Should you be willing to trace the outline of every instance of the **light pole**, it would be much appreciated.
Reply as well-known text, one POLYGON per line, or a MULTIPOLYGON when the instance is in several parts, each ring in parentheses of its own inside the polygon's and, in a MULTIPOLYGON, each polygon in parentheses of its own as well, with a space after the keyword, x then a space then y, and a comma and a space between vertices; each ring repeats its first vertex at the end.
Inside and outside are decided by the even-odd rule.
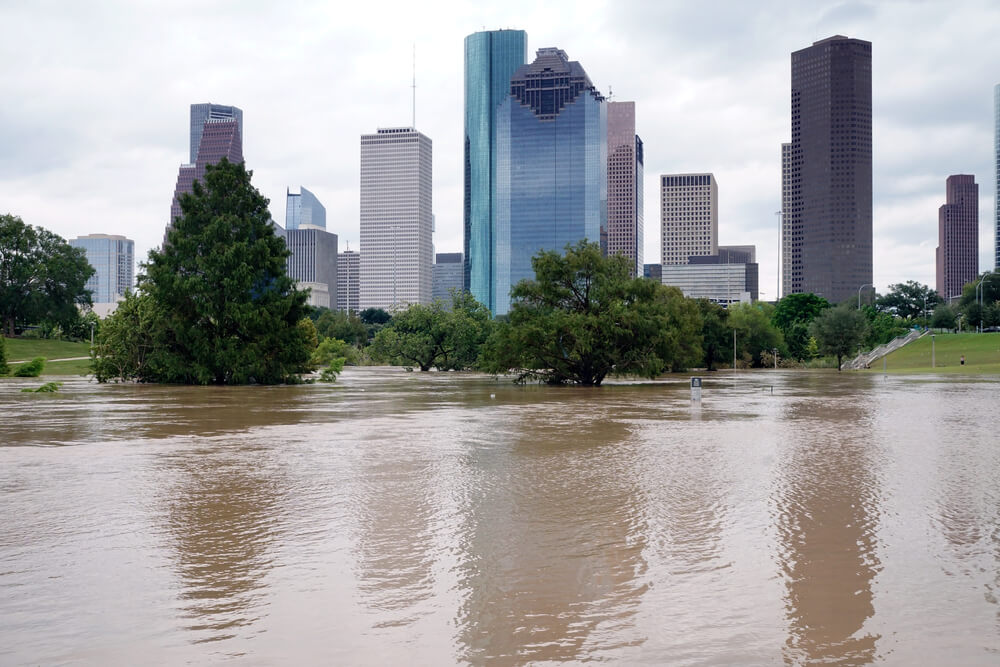
POLYGON ((925 322, 924 323, 925 329, 929 329, 927 319, 927 296, 924 292, 923 299, 924 305, 923 314, 925 322))
POLYGON ((935 347, 935 335, 936 334, 932 333, 932 368, 933 370, 936 366, 935 347))
POLYGON ((871 287, 875 290, 875 286, 872 284, 866 284, 858 287, 858 305, 857 309, 860 310, 861 304, 861 294, 862 290, 866 287, 871 287))
POLYGON ((776 272, 776 291, 775 295, 776 299, 775 303, 777 304, 780 299, 781 292, 780 287, 781 283, 782 251, 782 241, 783 231, 782 227, 783 211, 779 209, 775 214, 778 218, 778 252, 776 272))
POLYGON ((979 282, 976 287, 977 295, 977 301, 980 307, 979 322, 979 333, 982 333, 983 311, 982 301, 984 289, 981 290, 983 283, 989 278, 995 274, 992 273, 987 273, 979 282))

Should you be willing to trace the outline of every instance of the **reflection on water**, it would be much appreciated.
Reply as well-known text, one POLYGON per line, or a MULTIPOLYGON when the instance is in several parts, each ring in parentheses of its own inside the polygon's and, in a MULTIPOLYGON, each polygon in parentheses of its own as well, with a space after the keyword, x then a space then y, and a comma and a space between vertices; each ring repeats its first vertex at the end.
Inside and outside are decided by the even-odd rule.
POLYGON ((253 664, 329 662, 339 664, 518 664, 601 660, 618 664, 995 664, 1000 653, 1000 416, 994 405, 1000 379, 876 377, 822 372, 719 373, 706 378, 702 402, 692 405, 684 378, 657 383, 611 383, 598 389, 518 387, 482 376, 348 368, 336 385, 257 388, 110 387, 70 381, 54 397, 20 394, 21 380, 0 382, 0 664, 203 664, 236 659, 253 664))
POLYGON ((160 472, 174 481, 164 487, 161 510, 179 582, 180 613, 185 629, 193 632, 191 641, 204 642, 232 639, 243 628, 252 627, 265 611, 263 601, 266 597, 265 577, 274 564, 273 549, 277 534, 281 528, 281 477, 261 464, 262 453, 251 448, 239 449, 217 445, 201 447, 179 456, 164 457, 160 472))
POLYGON ((780 449, 780 486, 775 499, 775 521, 780 541, 777 552, 787 588, 786 600, 789 629, 787 660, 792 663, 860 665, 873 662, 878 636, 866 630, 865 624, 874 614, 872 582, 880 569, 876 537, 878 526, 878 444, 866 442, 866 405, 847 396, 834 401, 817 398, 799 402, 789 409, 789 418, 810 420, 815 437, 783 443, 780 449))
POLYGON ((588 396, 589 414, 584 415, 579 396, 562 393, 564 399, 515 406, 490 419, 489 448, 474 447, 464 458, 466 483, 460 545, 459 584, 465 593, 458 620, 462 659, 478 664, 497 661, 576 660, 600 657, 603 652, 642 643, 629 622, 645 590, 643 504, 626 463, 633 445, 627 427, 615 421, 610 406, 602 405, 601 396, 588 396))

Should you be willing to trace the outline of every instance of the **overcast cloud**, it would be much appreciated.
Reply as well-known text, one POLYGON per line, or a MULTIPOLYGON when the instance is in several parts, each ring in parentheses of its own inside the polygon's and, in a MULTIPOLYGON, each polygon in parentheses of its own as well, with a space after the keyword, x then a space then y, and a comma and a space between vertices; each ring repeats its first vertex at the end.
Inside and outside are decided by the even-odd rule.
POLYGON ((944 202, 944 178, 953 173, 973 173, 980 186, 980 266, 993 268, 993 85, 1000 82, 1000 5, 994 1, 944 2, 588 2, 547 3, 507 1, 488 8, 475 3, 203 2, 0 2, 0 94, 0 208, 68 238, 90 233, 123 234, 135 240, 139 259, 162 240, 179 164, 187 160, 190 103, 212 101, 244 109, 244 154, 257 186, 271 201, 272 216, 283 225, 285 188, 309 187, 327 207, 327 228, 340 236, 340 247, 358 248, 360 134, 411 123, 411 54, 416 47, 417 91, 416 126, 433 140, 437 252, 462 250, 463 38, 473 31, 506 27, 527 30, 530 57, 538 47, 558 46, 583 65, 601 93, 636 102, 638 131, 645 144, 645 262, 659 262, 659 173, 714 171, 720 186, 720 244, 757 244, 763 299, 774 298, 780 200, 780 143, 789 140, 790 52, 837 33, 873 42, 875 280, 878 288, 912 278, 933 286, 938 207, 944 202))

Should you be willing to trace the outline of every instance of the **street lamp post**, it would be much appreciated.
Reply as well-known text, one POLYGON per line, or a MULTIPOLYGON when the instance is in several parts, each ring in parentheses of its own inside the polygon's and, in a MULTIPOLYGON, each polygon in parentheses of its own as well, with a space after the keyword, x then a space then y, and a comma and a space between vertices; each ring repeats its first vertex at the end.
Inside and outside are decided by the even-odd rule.
POLYGON ((980 307, 979 322, 979 333, 982 333, 983 309, 982 302, 984 289, 982 289, 983 283, 989 278, 995 274, 992 273, 987 273, 979 282, 977 285, 976 290, 977 301, 980 307))
POLYGON ((875 290, 875 286, 872 284, 863 284, 858 289, 858 310, 860 310, 861 304, 861 294, 862 290, 866 287, 871 287, 875 290))
POLYGON ((936 367, 935 346, 935 335, 936 334, 932 333, 932 369, 936 367))

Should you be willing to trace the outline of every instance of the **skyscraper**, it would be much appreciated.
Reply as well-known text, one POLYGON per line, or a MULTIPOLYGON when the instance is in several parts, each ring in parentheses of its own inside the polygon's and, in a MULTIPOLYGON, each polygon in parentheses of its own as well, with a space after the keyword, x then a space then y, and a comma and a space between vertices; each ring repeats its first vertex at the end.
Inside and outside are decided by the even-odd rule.
POLYGON ((283 231, 286 244, 291 254, 286 260, 286 269, 289 277, 296 281, 300 289, 310 289, 309 305, 328 308, 334 305, 337 297, 338 255, 338 236, 313 226, 283 231))
POLYGON ((782 198, 783 294, 813 292, 836 304, 854 295, 860 287, 872 283, 873 269, 872 242, 872 93, 871 42, 836 35, 791 54, 791 142, 782 146, 782 198))
POLYGON ((978 186, 973 175, 951 175, 946 180, 946 203, 939 208, 938 232, 939 242, 936 251, 936 262, 937 266, 936 287, 939 296, 947 302, 952 296, 960 296, 964 285, 976 279, 978 275, 979 232, 978 205, 978 186))
POLYGON ((510 91, 510 78, 527 60, 527 34, 521 30, 498 30, 473 33, 465 38, 464 200, 464 285, 481 303, 488 304, 491 292, 493 263, 493 231, 495 226, 494 197, 496 190, 496 112, 510 91))
POLYGON ((124 236, 100 234, 91 234, 68 240, 68 244, 73 247, 83 249, 86 253, 87 260, 96 271, 86 283, 86 289, 91 291, 94 304, 110 304, 115 303, 125 296, 134 286, 134 242, 124 236))
POLYGON ((346 250, 338 254, 337 269, 337 295, 336 306, 337 310, 355 312, 359 312, 359 283, 360 257, 357 251, 346 250))
POLYGON ((676 265, 687 264, 691 256, 718 255, 718 185, 713 173, 661 174, 661 259, 663 265, 676 265))
POLYGON ((220 105, 211 103, 203 103, 199 104, 192 104, 190 108, 190 153, 189 164, 196 164, 204 125, 207 121, 236 120, 239 126, 241 144, 243 136, 243 111, 235 106, 220 105))
POLYGON ((193 181, 203 179, 207 165, 218 163, 224 156, 231 162, 242 162, 242 111, 234 107, 221 107, 217 105, 196 104, 191 106, 191 147, 194 152, 192 163, 180 166, 171 207, 169 227, 173 224, 173 220, 181 215, 179 200, 181 194, 192 192, 193 181), (228 116, 207 114, 205 107, 230 109, 235 112, 228 116), (196 121, 203 118, 201 122, 196 131, 196 121))
POLYGON ((313 193, 301 186, 299 194, 291 193, 290 189, 286 189, 286 210, 285 229, 290 230, 298 229, 303 226, 309 226, 326 229, 326 210, 313 193))
POLYGON ((995 215, 995 258, 994 265, 995 269, 1000 270, 1000 83, 994 87, 994 103, 995 125, 994 146, 995 186, 994 193, 995 215))
POLYGON ((643 144, 635 130, 635 102, 609 102, 607 106, 608 174, 607 255, 621 254, 629 258, 634 262, 633 275, 643 275, 643 144))
POLYGON ((437 253, 435 263, 433 267, 433 286, 432 295, 434 300, 440 300, 450 309, 452 302, 452 292, 463 292, 463 253, 437 253))
POLYGON ((411 127, 379 129, 375 134, 361 135, 360 231, 360 283, 359 306, 362 310, 371 307, 393 310, 406 304, 430 303, 432 290, 432 144, 429 138, 411 127))
POLYGON ((607 225, 607 110, 604 97, 599 93, 578 61, 570 61, 564 51, 556 48, 540 48, 533 64, 521 66, 510 80, 510 92, 497 111, 496 184, 492 238, 492 285, 486 303, 495 315, 508 313, 511 287, 524 278, 535 278, 530 259, 540 250, 563 251, 566 245, 585 240, 598 243, 607 225))

